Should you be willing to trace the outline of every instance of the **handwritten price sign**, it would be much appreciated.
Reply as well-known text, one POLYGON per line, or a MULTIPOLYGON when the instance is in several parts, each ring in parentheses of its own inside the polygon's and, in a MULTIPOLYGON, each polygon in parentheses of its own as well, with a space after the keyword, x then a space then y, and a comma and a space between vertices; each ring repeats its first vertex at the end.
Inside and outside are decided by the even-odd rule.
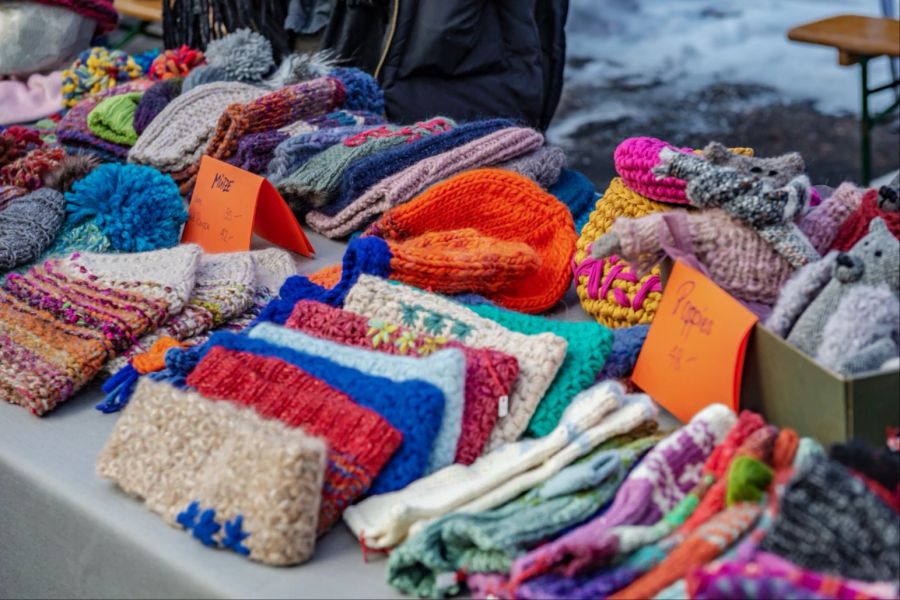
POLYGON ((758 318, 702 274, 681 262, 676 262, 665 288, 663 297, 632 375, 633 381, 682 421, 687 421, 704 407, 713 403, 723 403, 737 410, 744 357, 749 334, 758 318))
POLYGON ((203 155, 189 210, 189 215, 182 237, 182 242, 198 243, 206 252, 229 252, 249 250, 254 232, 273 243, 305 256, 312 256, 313 249, 292 212, 270 182, 264 178, 207 156, 203 155))

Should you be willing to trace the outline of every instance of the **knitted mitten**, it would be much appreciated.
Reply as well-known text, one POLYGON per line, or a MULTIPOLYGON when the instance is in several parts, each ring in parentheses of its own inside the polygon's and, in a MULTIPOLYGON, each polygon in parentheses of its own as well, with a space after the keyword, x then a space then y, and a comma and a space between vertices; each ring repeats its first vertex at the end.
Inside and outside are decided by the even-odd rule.
POLYGON ((99 476, 113 481, 127 493, 141 499, 150 510, 160 515, 169 525, 189 530, 193 537, 205 545, 231 550, 254 560, 273 565, 297 564, 310 558, 314 549, 327 445, 298 428, 291 428, 278 421, 265 419, 249 409, 207 399, 198 394, 182 392, 164 383, 142 381, 131 404, 123 411, 96 462, 99 476))
POLYGON ((0 274, 22 265, 29 263, 37 258, 50 246, 61 227, 65 216, 65 201, 61 193, 51 188, 43 188, 13 200, 0 211, 0 274))

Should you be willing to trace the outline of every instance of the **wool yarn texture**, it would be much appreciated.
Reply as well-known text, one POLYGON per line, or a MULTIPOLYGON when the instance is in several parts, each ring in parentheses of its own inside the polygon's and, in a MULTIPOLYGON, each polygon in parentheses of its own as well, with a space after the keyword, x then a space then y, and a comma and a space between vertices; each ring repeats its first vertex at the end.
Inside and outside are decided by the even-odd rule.
POLYGON ((205 63, 206 59, 202 51, 183 45, 177 48, 167 49, 153 60, 147 72, 147 78, 156 81, 161 81, 185 77, 192 69, 205 63))
POLYGON ((501 129, 512 127, 514 123, 507 119, 487 119, 457 125, 438 135, 429 136, 379 152, 373 156, 358 159, 351 163, 342 175, 337 197, 331 202, 319 209, 323 214, 331 216, 337 215, 370 188, 379 182, 399 172, 411 167, 421 160, 437 155, 478 139, 501 129))
POLYGON ((83 51, 69 68, 64 71, 62 88, 63 105, 68 108, 74 107, 85 97, 96 95, 127 81, 141 78, 144 73, 133 57, 121 50, 111 50, 101 47, 95 47, 83 51))
POLYGON ((508 329, 528 335, 550 332, 567 341, 566 357, 551 385, 540 402, 524 433, 534 438, 546 435, 555 428, 566 407, 578 393, 590 387, 596 380, 612 347, 613 335, 610 330, 596 323, 561 322, 537 316, 527 315, 488 305, 478 305, 468 307, 479 316, 493 320, 508 329))
POLYGON ((506 406, 498 406, 498 422, 487 445, 488 450, 518 439, 525 430, 539 403, 551 384, 565 358, 567 343, 563 338, 551 333, 527 335, 512 331, 493 321, 479 316, 470 309, 439 296, 405 286, 392 284, 377 277, 362 275, 346 295, 344 309, 369 317, 393 322, 434 335, 440 335, 476 348, 491 348, 514 356, 519 364, 519 376, 514 384, 506 406))
POLYGON ((404 593, 425 597, 457 593, 458 585, 437 587, 437 578, 443 573, 461 571, 467 573, 508 571, 513 559, 532 546, 592 516, 611 497, 629 469, 660 438, 648 436, 629 441, 630 433, 604 442, 583 459, 567 467, 545 482, 520 497, 492 510, 475 513, 454 512, 439 519, 391 551, 386 577, 392 586, 404 593))
POLYGON ((266 177, 272 182, 276 184, 293 172, 300 168, 315 155, 351 136, 371 128, 367 125, 353 125, 326 129, 322 129, 289 137, 278 144, 273 152, 272 157, 267 169, 266 177))
POLYGON ((561 171, 566 165, 566 154, 560 147, 545 144, 533 151, 519 157, 499 164, 497 168, 515 172, 532 180, 546 190, 559 179, 561 171))
POLYGON ((639 218, 649 214, 669 210, 666 205, 648 199, 628 189, 621 178, 614 178, 596 205, 588 221, 582 229, 576 244, 576 250, 572 264, 577 294, 585 311, 593 316, 602 324, 612 328, 651 323, 662 297, 662 289, 658 267, 653 267, 650 272, 642 276, 618 256, 608 256, 598 259, 591 256, 591 245, 611 229, 616 220, 623 217, 639 218))
POLYGON ((506 308, 529 313, 538 313, 550 309, 561 299, 571 280, 569 269, 577 237, 571 216, 565 206, 530 180, 517 174, 495 169, 479 169, 458 175, 433 187, 409 203, 392 209, 370 228, 369 232, 388 241, 405 241, 434 232, 473 229, 482 235, 504 241, 525 244, 536 252, 541 261, 537 270, 512 282, 498 290, 485 290, 487 299, 506 308))
POLYGON ((65 201, 61 193, 51 188, 42 188, 13 200, 4 208, 0 208, 0 274, 35 260, 50 246, 61 227, 65 217, 65 201))
POLYGON ((117 12, 111 0, 35 0, 39 3, 52 6, 58 6, 74 12, 93 21, 97 24, 96 34, 101 34, 115 30, 118 23, 119 17, 117 12))
POLYGON ((177 369, 187 375, 210 349, 219 346, 228 349, 282 360, 291 364, 346 394, 358 404, 376 411, 391 423, 403 436, 402 444, 372 484, 370 494, 381 494, 400 489, 424 475, 433 442, 441 425, 444 397, 440 390, 428 383, 418 380, 411 380, 399 383, 385 377, 377 376, 343 366, 331 360, 242 335, 217 331, 204 346, 181 354, 170 351, 166 357, 167 367, 177 369))
POLYGON ((800 228, 820 254, 824 255, 832 246, 843 225, 860 206, 863 198, 863 191, 850 182, 844 182, 836 190, 818 206, 810 210, 802 216, 798 224, 800 228))
POLYGON ((886 224, 888 229, 896 238, 900 239, 900 213, 891 208, 882 208, 878 203, 879 198, 877 190, 871 189, 865 192, 859 206, 845 221, 837 233, 832 244, 831 249, 846 251, 854 247, 858 241, 864 237, 868 232, 870 224, 875 218, 881 218, 886 224))
POLYGON ((129 81, 115 87, 101 91, 81 101, 65 114, 57 127, 57 136, 59 141, 67 150, 69 154, 83 154, 95 156, 105 162, 123 162, 128 154, 129 150, 128 146, 99 137, 89 126, 89 118, 94 109, 104 100, 125 94, 142 93, 153 84, 147 80, 139 79, 133 81, 129 81))
POLYGON ((620 379, 628 377, 632 372, 649 330, 649 325, 638 325, 630 327, 623 327, 612 329, 613 339, 612 347, 606 358, 602 369, 598 375, 597 380, 601 381, 607 379, 620 379))
POLYGON ((678 503, 700 480, 700 466, 737 420, 732 411, 723 405, 713 404, 696 414, 690 422, 658 444, 629 475, 624 484, 620 487, 610 508, 600 516, 568 533, 554 541, 539 547, 516 561, 511 572, 514 581, 519 583, 551 570, 571 576, 592 567, 592 549, 603 533, 614 526, 652 524, 658 521, 678 503))
MULTIPOLYGON (((624 398, 624 390, 620 385, 610 382, 582 395, 571 404, 558 428, 545 438, 506 444, 481 457, 471 465, 451 465, 417 481, 396 492, 371 497, 347 509, 344 514, 344 521, 359 539, 371 548, 389 548, 401 542, 416 522, 444 515, 496 488, 515 476, 539 465, 570 443, 573 438, 604 421, 605 417, 620 407, 624 398)), ((615 424, 607 428, 608 438, 625 433, 642 421, 639 416, 641 405, 635 404, 629 415, 615 420, 615 424)))
POLYGON ((253 338, 325 358, 343 366, 373 375, 385 377, 400 383, 412 380, 424 381, 439 389, 443 395, 443 414, 438 432, 433 442, 426 469, 427 474, 452 463, 455 457, 457 441, 460 437, 464 404, 465 357, 461 351, 454 349, 441 350, 423 359, 401 356, 393 356, 343 345, 269 323, 261 323, 250 330, 248 335, 253 338))
POLYGON ((182 91, 185 93, 201 85, 219 82, 224 82, 235 81, 229 75, 227 71, 219 67, 213 67, 209 65, 204 65, 194 68, 184 79, 182 91))
POLYGON ((331 238, 344 237, 363 227, 391 208, 410 201, 428 188, 464 171, 490 166, 516 157, 540 147, 544 141, 541 133, 525 128, 504 128, 462 145, 425 159, 380 181, 338 213, 332 216, 315 211, 310 212, 306 218, 307 224, 319 233, 331 238))
POLYGON ((159 81, 147 89, 142 96, 135 110, 132 125, 138 135, 142 134, 157 115, 173 100, 182 92, 183 78, 170 78, 163 81, 159 81))
POLYGON ((402 434, 375 411, 354 403, 350 397, 300 369, 281 360, 215 347, 203 358, 187 379, 187 383, 207 398, 225 399, 254 409, 262 416, 280 420, 290 427, 297 427, 328 442, 328 449, 318 526, 318 535, 324 534, 340 519, 344 509, 366 493, 374 480, 402 442, 402 434))
POLYGON ((297 170, 278 182, 277 188, 286 199, 294 212, 300 214, 312 207, 320 207, 328 203, 334 198, 341 183, 342 176, 353 162, 395 147, 451 130, 455 124, 451 119, 437 118, 407 126, 393 125, 384 125, 364 131, 349 137, 314 156, 297 170))
POLYGON ((430 335, 398 324, 377 319, 370 319, 358 314, 313 301, 300 300, 284 325, 311 335, 343 344, 391 354, 424 358, 443 348, 456 348, 463 352, 465 359, 465 402, 462 416, 461 431, 457 441, 454 462, 469 465, 481 455, 498 418, 499 399, 508 396, 519 371, 518 363, 513 356, 487 348, 476 348, 453 341, 439 335, 430 335))
POLYGON ((45 175, 56 168, 65 157, 65 152, 62 148, 45 146, 31 151, 26 155, 11 162, 0 168, 0 185, 9 185, 26 191, 31 191, 42 188, 45 175))
POLYGON ((168 385, 144 380, 140 384, 131 403, 118 420, 97 460, 97 474, 116 483, 124 492, 139 499, 169 525, 188 530, 193 537, 206 546, 229 550, 269 565, 290 565, 307 561, 314 551, 327 444, 299 428, 292 428, 279 421, 261 418, 254 410, 224 402, 215 402, 195 393, 180 391, 168 385))
POLYGON ((220 115, 232 104, 248 102, 265 94, 265 90, 246 84, 235 82, 220 82, 199 86, 183 93, 172 101, 151 121, 128 153, 129 162, 152 166, 164 172, 175 172, 185 169, 199 160, 216 128, 220 115))
POLYGON ((845 443, 832 445, 829 450, 829 457, 855 472, 863 474, 877 482, 889 490, 897 489, 900 484, 900 454, 887 448, 873 447, 858 439, 852 439, 845 443))
POLYGON ((46 261, 23 274, 9 274, 0 290, 0 334, 4 340, 3 359, 0 363, 0 398, 22 406, 39 416, 45 414, 73 395, 97 374, 105 362, 130 347, 135 339, 161 325, 169 316, 180 312, 190 294, 200 250, 195 245, 183 245, 175 249, 137 254, 74 254, 70 258, 46 261))
POLYGON ((108 97, 101 101, 88 115, 88 126, 94 134, 103 139, 120 145, 131 146, 136 142, 138 135, 133 126, 135 111, 142 96, 139 92, 108 97))
POLYGON ((0 211, 7 206, 11 200, 25 195, 29 192, 26 189, 16 186, 0 184, 0 211))
POLYGON ((242 28, 229 33, 221 38, 210 41, 205 50, 205 57, 210 68, 219 69, 225 72, 227 80, 252 83, 259 83, 275 66, 271 43, 263 35, 248 28, 242 28))
POLYGON ((548 192, 566 205, 572 215, 575 225, 576 231, 580 233, 588 219, 597 201, 597 194, 593 183, 582 173, 573 169, 563 168, 556 182, 547 187, 548 192))

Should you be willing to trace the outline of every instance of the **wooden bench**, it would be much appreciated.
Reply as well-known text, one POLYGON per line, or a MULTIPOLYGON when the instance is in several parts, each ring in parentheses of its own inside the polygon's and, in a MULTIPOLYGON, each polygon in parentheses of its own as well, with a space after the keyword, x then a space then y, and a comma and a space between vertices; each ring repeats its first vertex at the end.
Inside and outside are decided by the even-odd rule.
POLYGON ((861 114, 860 125, 862 176, 862 184, 867 186, 871 179, 871 129, 877 124, 886 120, 900 105, 900 98, 896 98, 893 104, 885 110, 873 116, 869 109, 869 98, 873 94, 892 89, 900 88, 900 79, 869 89, 868 63, 871 59, 883 56, 896 58, 900 56, 900 20, 895 19, 852 15, 841 15, 801 25, 789 30, 787 36, 791 41, 834 47, 838 52, 838 64, 845 66, 859 64, 861 73, 861 114))

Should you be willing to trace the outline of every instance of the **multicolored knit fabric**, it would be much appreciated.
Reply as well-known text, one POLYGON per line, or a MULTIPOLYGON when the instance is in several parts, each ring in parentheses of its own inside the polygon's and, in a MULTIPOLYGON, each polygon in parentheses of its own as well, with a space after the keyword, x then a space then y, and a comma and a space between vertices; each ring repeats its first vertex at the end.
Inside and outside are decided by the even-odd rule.
POLYGON ((371 375, 324 358, 252 338, 227 332, 216 332, 204 346, 181 353, 169 352, 166 357, 167 367, 188 375, 205 354, 216 347, 280 359, 301 369, 307 373, 346 394, 357 404, 375 410, 403 435, 403 443, 373 483, 370 494, 381 494, 402 488, 424 474, 433 442, 440 427, 443 413, 443 393, 431 384, 414 380, 399 383, 385 377, 371 375))
POLYGON ((878 217, 882 218, 890 231, 896 238, 900 239, 900 212, 882 208, 878 204, 878 190, 870 189, 865 192, 860 205, 845 221, 836 235, 831 248, 843 251, 848 251, 869 232, 869 226, 872 220, 878 217))
POLYGON ((302 133, 289 137, 283 141, 275 148, 265 176, 275 184, 303 166, 312 157, 351 136, 371 128, 371 125, 351 125, 302 133))
POLYGON ((318 526, 318 535, 325 533, 340 519, 345 508, 364 495, 403 440, 401 433, 375 411, 353 402, 350 397, 300 369, 279 359, 213 347, 187 379, 187 383, 208 398, 223 399, 254 408, 261 416, 277 419, 292 427, 299 427, 308 434, 320 437, 328 443, 328 461, 326 466, 318 526))
POLYGON ((602 324, 611 327, 623 327, 650 323, 661 301, 662 291, 658 267, 654 267, 648 274, 641 276, 617 256, 610 256, 598 259, 591 256, 590 245, 613 227, 614 222, 621 217, 638 217, 669 209, 666 205, 650 200, 630 190, 620 178, 614 178, 600 200, 596 204, 595 208, 577 241, 572 267, 577 284, 576 289, 583 308, 602 324))
POLYGON ((361 315, 317 302, 304 300, 298 302, 286 323, 287 327, 303 331, 310 335, 349 345, 390 354, 426 357, 443 348, 456 348, 462 351, 466 361, 465 384, 465 404, 454 462, 470 464, 481 455, 497 420, 499 400, 508 395, 519 372, 518 363, 513 356, 487 348, 474 348, 438 335, 434 336, 393 323, 367 318, 361 315))
POLYGON ((0 292, 0 398, 24 406, 40 417, 70 397, 98 373, 105 362, 130 347, 136 339, 160 326, 168 317, 181 311, 190 294, 200 250, 196 245, 183 245, 174 249, 138 254, 101 255, 97 254, 75 254, 68 258, 48 261, 21 275, 9 275, 0 292))
POLYGON ((612 347, 613 336, 610 330, 596 323, 578 322, 561 322, 537 316, 526 315, 489 305, 476 305, 468 308, 482 317, 490 319, 511 330, 530 335, 549 332, 565 339, 567 343, 566 356, 553 382, 540 402, 525 431, 526 435, 540 437, 547 434, 555 428, 566 407, 578 393, 592 385, 597 378, 612 347))
POLYGON ((276 420, 265 419, 252 409, 210 400, 196 393, 182 392, 166 384, 146 380, 140 383, 133 400, 119 419, 98 458, 97 471, 100 476, 113 481, 128 494, 143 500, 146 506, 173 527, 181 527, 206 546, 230 550, 254 560, 273 565, 293 565, 309 559, 314 551, 327 444, 298 428, 292 428, 276 420))
MULTIPOLYGON (((86 97, 93 96, 127 81, 139 79, 143 76, 143 70, 128 53, 120 50, 112 50, 102 47, 94 47, 81 53, 70 68, 63 72, 63 103, 65 107, 73 107, 86 97)), ((151 83, 147 81, 147 88, 151 83)))
POLYGON ((0 185, 12 186, 29 191, 33 191, 42 187, 45 175, 57 167, 65 157, 65 152, 61 147, 44 147, 34 148, 24 156, 13 161, 0 168, 0 185))

